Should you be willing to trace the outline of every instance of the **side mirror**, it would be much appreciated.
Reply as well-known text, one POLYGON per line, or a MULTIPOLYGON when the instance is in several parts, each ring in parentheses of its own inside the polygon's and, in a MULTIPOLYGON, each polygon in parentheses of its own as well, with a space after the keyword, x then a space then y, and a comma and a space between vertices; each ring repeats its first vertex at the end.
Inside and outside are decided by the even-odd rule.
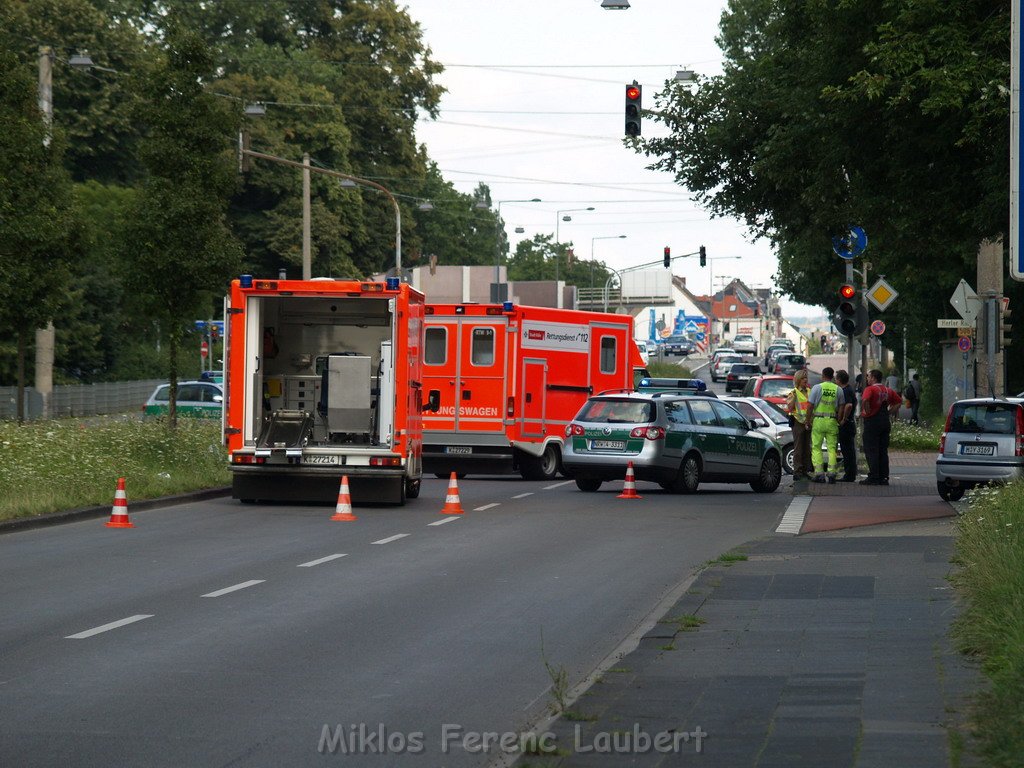
POLYGON ((756 430, 764 423, 762 420, 754 418, 756 419, 748 419, 748 430, 756 430))
POLYGON ((428 399, 424 410, 436 413, 440 408, 440 390, 430 390, 428 394, 428 399))
POLYGON ((223 401, 223 396, 219 395, 214 395, 212 399, 213 402, 218 403, 222 403, 223 401))
POLYGON ((755 428, 767 428, 769 425, 767 421, 763 419, 759 418, 754 418, 753 423, 755 428))

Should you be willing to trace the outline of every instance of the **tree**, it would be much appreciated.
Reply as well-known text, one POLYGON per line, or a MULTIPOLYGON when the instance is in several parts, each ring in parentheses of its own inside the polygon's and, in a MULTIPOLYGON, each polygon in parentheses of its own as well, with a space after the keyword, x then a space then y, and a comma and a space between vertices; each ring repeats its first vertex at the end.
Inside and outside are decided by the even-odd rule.
POLYGON ((70 180, 62 164, 63 142, 59 131, 50 136, 37 103, 37 90, 32 68, 24 66, 11 52, 0 51, 0 164, 0 328, 11 329, 16 339, 14 376, 18 385, 17 407, 20 420, 24 412, 25 358, 29 335, 55 318, 66 295, 68 280, 68 263, 72 256, 77 227, 70 180))
POLYGON ((216 65, 211 51, 198 34, 181 27, 172 16, 168 21, 163 56, 151 69, 138 77, 136 117, 146 129, 141 144, 141 158, 148 174, 133 206, 125 240, 124 258, 134 265, 125 282, 167 332, 170 362, 171 403, 168 422, 175 427, 179 347, 189 321, 207 314, 211 294, 224 292, 227 280, 241 265, 241 248, 229 230, 226 218, 227 203, 235 185, 235 160, 229 148, 238 126, 238 116, 227 103, 208 92, 202 84, 211 77, 216 65))
POLYGON ((521 240, 509 262, 508 271, 509 280, 553 280, 555 276, 555 260, 559 259, 558 278, 570 286, 603 288, 610 273, 603 262, 581 261, 569 255, 572 250, 572 243, 553 243, 553 235, 539 234, 530 240, 521 240))

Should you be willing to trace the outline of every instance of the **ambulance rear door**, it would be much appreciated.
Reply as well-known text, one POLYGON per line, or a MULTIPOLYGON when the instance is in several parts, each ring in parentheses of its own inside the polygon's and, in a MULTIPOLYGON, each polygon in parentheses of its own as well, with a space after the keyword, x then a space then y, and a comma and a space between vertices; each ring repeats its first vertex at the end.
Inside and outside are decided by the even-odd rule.
POLYGON ((459 334, 458 375, 456 429, 462 433, 504 432, 504 410, 507 394, 506 357, 507 331, 507 320, 504 316, 461 317, 459 334))

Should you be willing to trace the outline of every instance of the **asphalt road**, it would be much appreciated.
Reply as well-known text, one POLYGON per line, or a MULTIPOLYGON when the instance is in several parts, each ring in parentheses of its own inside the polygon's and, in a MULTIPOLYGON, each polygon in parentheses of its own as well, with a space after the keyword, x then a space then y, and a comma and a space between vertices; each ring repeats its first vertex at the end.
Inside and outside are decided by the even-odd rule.
POLYGON ((12 766, 275 766, 341 761, 348 765, 472 766, 489 762, 471 741, 465 749, 458 734, 518 731, 540 718, 552 696, 546 664, 567 669, 572 684, 586 677, 669 597, 681 593, 697 567, 740 543, 771 532, 791 498, 786 493, 754 494, 745 486, 706 485, 696 496, 673 496, 650 484, 638 483, 643 501, 617 500, 618 482, 593 495, 579 492, 571 482, 531 483, 516 479, 466 479, 461 484, 464 517, 441 517, 446 482, 431 478, 407 508, 356 508, 358 523, 330 522, 331 508, 248 505, 222 499, 132 514, 134 530, 109 529, 96 520, 0 536, 0 574, 4 609, 0 614, 0 764, 12 766), (422 745, 424 754, 350 755, 360 723, 373 735, 363 751, 422 745), (318 754, 325 728, 334 741, 335 754, 318 754))

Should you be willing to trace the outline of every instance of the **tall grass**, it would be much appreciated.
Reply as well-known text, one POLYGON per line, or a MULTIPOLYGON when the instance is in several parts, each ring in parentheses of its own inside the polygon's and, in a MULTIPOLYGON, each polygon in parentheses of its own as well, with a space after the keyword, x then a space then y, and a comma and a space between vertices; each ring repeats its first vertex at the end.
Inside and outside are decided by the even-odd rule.
POLYGON ((0 422, 0 519, 9 519, 111 502, 118 477, 125 476, 129 500, 149 498, 203 488, 225 485, 229 482, 226 458, 219 439, 220 423, 196 419, 180 419, 176 430, 171 431, 163 420, 146 421, 102 419, 98 420, 60 420, 26 423, 0 422))
POLYGON ((978 489, 970 494, 970 510, 959 518, 956 557, 960 569, 953 579, 965 602, 965 608, 956 623, 954 632, 958 646, 963 652, 977 655, 991 686, 978 697, 974 721, 980 749, 986 760, 985 764, 999 768, 1018 768, 1024 764, 1024 482, 1003 487, 978 489))
POLYGON ((945 422, 938 422, 926 427, 895 420, 892 425, 890 436, 890 449, 913 451, 925 451, 938 452, 939 441, 945 422))

